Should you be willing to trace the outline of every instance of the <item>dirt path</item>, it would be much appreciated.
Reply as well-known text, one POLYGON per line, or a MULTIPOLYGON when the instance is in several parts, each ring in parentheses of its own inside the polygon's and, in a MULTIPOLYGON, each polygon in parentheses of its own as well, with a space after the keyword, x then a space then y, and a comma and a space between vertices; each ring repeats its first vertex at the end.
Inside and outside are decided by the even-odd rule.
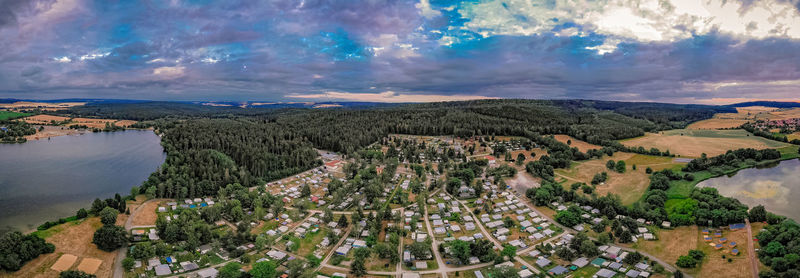
MULTIPOLYGON (((113 270, 113 278, 122 278, 124 275, 124 270, 122 266, 122 260, 126 258, 127 254, 127 248, 122 248, 117 251, 117 255, 114 261, 113 270)), ((163 201, 168 199, 152 199, 146 201, 135 208, 131 213, 126 220, 124 227, 127 232, 134 228, 133 224, 133 220, 136 216, 140 212, 142 208, 147 207, 147 204, 154 202, 158 202, 163 201)))
POLYGON ((751 227, 749 220, 750 219, 745 219, 746 223, 747 232, 748 240, 748 252, 749 260, 751 264, 752 273, 754 278, 758 278, 759 276, 758 272, 759 272, 754 245, 753 243, 753 239, 751 227))

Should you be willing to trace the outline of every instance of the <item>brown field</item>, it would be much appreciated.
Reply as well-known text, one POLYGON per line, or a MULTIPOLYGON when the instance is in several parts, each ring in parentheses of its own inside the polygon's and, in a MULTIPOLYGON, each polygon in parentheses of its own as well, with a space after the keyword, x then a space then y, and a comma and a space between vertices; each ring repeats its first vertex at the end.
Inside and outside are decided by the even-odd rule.
POLYGON ((659 240, 653 241, 647 241, 641 240, 632 246, 635 249, 644 251, 665 261, 670 264, 674 264, 680 256, 688 254, 689 250, 696 249, 698 244, 703 242, 700 239, 700 233, 697 226, 686 226, 668 230, 663 229, 655 232, 659 240))
POLYGON ((712 119, 704 120, 693 123, 688 126, 687 125, 687 129, 725 129, 736 128, 750 121, 743 119, 716 118, 712 119))
POLYGON ((789 134, 787 135, 787 139, 791 141, 791 140, 796 139, 800 139, 800 132, 795 132, 791 134, 789 134))
MULTIPOLYGON (((751 273, 747 250, 747 230, 736 231, 724 230, 722 235, 729 240, 737 242, 737 247, 740 252, 738 256, 729 255, 731 248, 725 247, 718 251, 703 240, 703 236, 697 226, 679 227, 672 230, 657 230, 658 241, 640 241, 632 246, 674 265, 679 256, 687 255, 689 250, 696 249, 701 250, 707 255, 698 268, 680 270, 696 277, 717 277, 724 272, 724 277, 750 277, 751 273), (727 258, 731 258, 732 262, 728 263, 727 258), (725 255, 725 260, 721 257, 725 255)), ((715 237, 714 242, 718 241, 715 237)))
POLYGON ((69 254, 63 254, 51 267, 51 269, 59 272, 67 270, 71 268, 73 264, 77 261, 77 256, 69 254))
POLYGON ((754 148, 758 149, 773 148, 778 148, 786 146, 787 144, 759 137, 754 136, 743 130, 696 130, 682 129, 680 130, 671 130, 658 133, 648 133, 644 136, 620 141, 625 145, 632 147, 637 147, 641 146, 647 149, 654 147, 662 151, 668 150, 673 154, 688 157, 700 157, 703 152, 710 156, 714 156, 725 153, 728 150, 743 148, 754 148))
MULTIPOLYGON (((54 253, 42 255, 35 259, 25 264, 19 271, 11 273, 0 273, 0 277, 57 277, 59 272, 51 268, 58 259, 64 254, 70 254, 84 260, 87 258, 95 258, 101 261, 100 265, 95 274, 98 277, 111 277, 113 263, 117 252, 107 252, 97 249, 95 245, 91 243, 93 235, 96 229, 102 225, 97 217, 93 217, 82 221, 66 223, 50 228, 60 230, 46 238, 47 241, 54 244, 56 248, 54 253)), ((117 223, 125 220, 119 218, 117 223)))
MULTIPOLYGON (((158 217, 157 213, 157 209, 162 202, 155 201, 151 202, 145 204, 136 214, 131 223, 132 226, 137 226, 154 225, 158 217)), ((137 208, 130 208, 131 212, 132 211, 137 208)))
POLYGON ((71 129, 61 126, 51 126, 43 125, 44 129, 44 130, 38 132, 38 128, 36 134, 24 136, 28 140, 35 140, 46 139, 52 137, 62 136, 67 135, 78 135, 88 132, 85 130, 81 130, 71 129))
POLYGON ((81 262, 77 267, 76 269, 90 274, 94 274, 98 270, 101 265, 103 261, 95 258, 84 258, 81 262))
POLYGON ((68 120, 71 118, 59 116, 45 115, 33 115, 35 116, 31 116, 23 118, 22 120, 28 123, 33 124, 50 124, 51 121, 56 121, 58 122, 68 120))
POLYGON ((566 144, 568 140, 571 142, 570 147, 576 147, 582 152, 586 152, 591 149, 600 149, 603 147, 596 145, 592 144, 570 137, 572 136, 564 135, 554 135, 554 138, 558 141, 566 144))
POLYGON ((82 102, 75 102, 53 103, 29 102, 20 101, 19 102, 0 104, 0 108, 15 109, 13 110, 22 109, 31 109, 40 108, 38 109, 49 111, 72 107, 86 105, 82 102))
POLYGON ((622 203, 627 205, 636 202, 646 190, 649 183, 649 177, 645 172, 646 166, 658 170, 676 165, 671 162, 671 158, 665 157, 660 157, 628 153, 617 152, 613 156, 600 159, 591 160, 573 165, 570 169, 565 170, 561 169, 556 170, 556 176, 567 181, 564 185, 568 186, 575 182, 581 182, 590 184, 594 175, 604 171, 608 173, 608 180, 603 184, 596 185, 595 190, 598 196, 604 196, 610 193, 617 195, 621 198, 622 203), (627 169, 625 173, 620 173, 607 169, 605 164, 609 160, 619 161, 621 160, 626 161, 627 169), (637 170, 632 169, 633 164, 637 164, 637 170))

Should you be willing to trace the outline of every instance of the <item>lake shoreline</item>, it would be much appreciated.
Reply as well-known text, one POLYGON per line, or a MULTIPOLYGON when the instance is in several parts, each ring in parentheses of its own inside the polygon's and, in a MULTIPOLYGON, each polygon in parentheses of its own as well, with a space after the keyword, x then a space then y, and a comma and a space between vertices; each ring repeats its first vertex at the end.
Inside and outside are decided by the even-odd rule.
POLYGON ((75 136, 60 136, 51 140, 40 140, 27 142, 31 144, 0 144, 0 200, 0 232, 4 233, 13 230, 29 233, 37 231, 39 226, 47 222, 58 222, 60 218, 72 217, 78 209, 91 207, 91 200, 111 198, 116 194, 128 195, 132 187, 140 185, 145 180, 164 163, 166 157, 159 136, 150 130, 131 129, 120 132, 88 132, 75 136))

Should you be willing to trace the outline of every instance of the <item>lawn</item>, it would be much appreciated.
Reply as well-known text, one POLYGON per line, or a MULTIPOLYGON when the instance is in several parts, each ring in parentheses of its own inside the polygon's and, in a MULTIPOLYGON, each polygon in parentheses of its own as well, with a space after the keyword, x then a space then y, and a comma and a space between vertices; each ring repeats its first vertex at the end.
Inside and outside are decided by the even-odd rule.
POLYGON ((9 111, 0 111, 0 121, 7 120, 15 119, 32 115, 33 114, 28 113, 24 113, 9 111))
POLYGON ((599 271, 599 268, 592 266, 587 266, 582 268, 581 268, 573 272, 572 273, 572 277, 579 278, 588 278, 593 277, 594 274, 598 271, 599 271))
POLYGON ((304 257, 311 254, 315 251, 316 247, 323 239, 327 234, 327 229, 321 229, 315 233, 307 233, 305 237, 300 239, 300 246, 298 250, 297 249, 297 254, 304 257))

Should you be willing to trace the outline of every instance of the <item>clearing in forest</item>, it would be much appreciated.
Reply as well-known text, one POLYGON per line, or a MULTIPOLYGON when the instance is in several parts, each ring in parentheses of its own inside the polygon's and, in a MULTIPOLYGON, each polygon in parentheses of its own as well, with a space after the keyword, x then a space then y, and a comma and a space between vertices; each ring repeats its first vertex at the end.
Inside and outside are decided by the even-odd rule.
POLYGON ((577 139, 574 138, 568 135, 563 135, 559 134, 561 135, 554 135, 554 138, 558 141, 567 144, 569 140, 569 143, 570 147, 576 147, 582 152, 586 152, 591 149, 601 149, 602 147, 597 145, 591 144, 587 142, 577 139))
POLYGON ((644 136, 625 140, 621 140, 621 144, 631 147, 657 148, 662 151, 668 150, 673 154, 688 157, 700 157, 702 153, 712 156, 723 154, 727 151, 743 148, 753 148, 757 149, 778 148, 787 146, 788 144, 771 140, 753 135, 745 130, 699 130, 677 129, 653 133, 648 133, 644 136))

